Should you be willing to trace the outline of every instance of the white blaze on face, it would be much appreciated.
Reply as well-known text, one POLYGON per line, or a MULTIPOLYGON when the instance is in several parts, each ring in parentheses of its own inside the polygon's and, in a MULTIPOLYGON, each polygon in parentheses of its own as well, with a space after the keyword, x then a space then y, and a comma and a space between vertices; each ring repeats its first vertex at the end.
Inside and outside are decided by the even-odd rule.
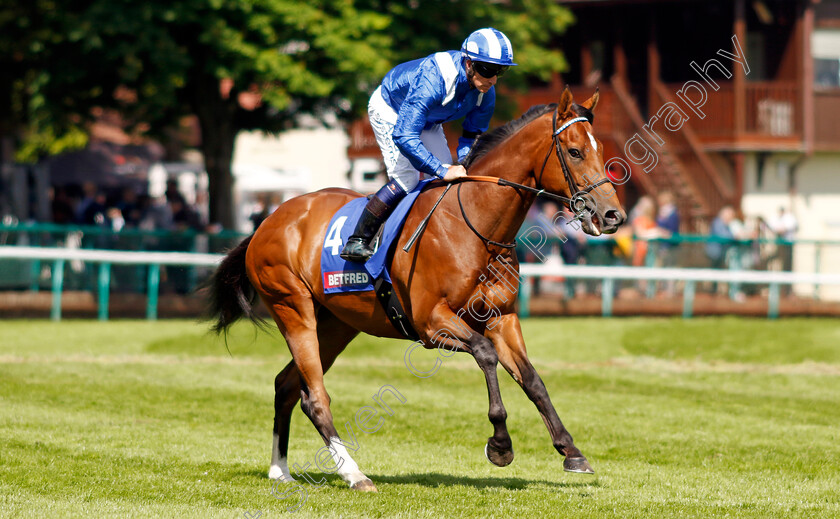
POLYGON ((596 154, 598 150, 597 142, 594 137, 590 132, 587 132, 587 134, 594 150, 595 150, 596 154))

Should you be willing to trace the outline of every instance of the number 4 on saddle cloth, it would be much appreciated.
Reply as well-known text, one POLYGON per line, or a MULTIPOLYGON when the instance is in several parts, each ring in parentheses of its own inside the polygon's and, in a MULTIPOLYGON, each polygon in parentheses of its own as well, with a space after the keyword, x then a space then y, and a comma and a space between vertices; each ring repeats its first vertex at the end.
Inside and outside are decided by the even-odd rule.
POLYGON ((401 306, 391 287, 391 280, 388 270, 394 251, 395 240, 399 235, 407 215, 417 197, 431 180, 423 180, 403 198, 391 214, 374 240, 375 252, 366 263, 353 262, 342 259, 339 255, 344 245, 351 234, 368 200, 364 197, 355 199, 340 208, 333 216, 328 225, 321 256, 321 272, 325 294, 376 290, 377 297, 395 328, 408 338, 417 339, 417 335, 409 323, 401 306))

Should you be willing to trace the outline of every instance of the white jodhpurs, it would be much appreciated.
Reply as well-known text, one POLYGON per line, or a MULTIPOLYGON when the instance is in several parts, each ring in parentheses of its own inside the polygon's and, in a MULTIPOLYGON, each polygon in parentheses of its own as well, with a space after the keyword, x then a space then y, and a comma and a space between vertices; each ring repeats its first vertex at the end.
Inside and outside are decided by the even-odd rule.
MULTIPOLYGON (((385 101, 381 94, 381 86, 371 96, 368 107, 369 119, 378 144, 381 150, 389 179, 393 179, 407 192, 414 188, 420 180, 422 174, 412 166, 408 158, 403 155, 393 140, 393 133, 398 115, 385 101)), ((447 165, 451 164, 452 158, 443 129, 441 125, 436 125, 431 128, 420 133, 420 140, 427 149, 431 153, 443 163, 447 165)))

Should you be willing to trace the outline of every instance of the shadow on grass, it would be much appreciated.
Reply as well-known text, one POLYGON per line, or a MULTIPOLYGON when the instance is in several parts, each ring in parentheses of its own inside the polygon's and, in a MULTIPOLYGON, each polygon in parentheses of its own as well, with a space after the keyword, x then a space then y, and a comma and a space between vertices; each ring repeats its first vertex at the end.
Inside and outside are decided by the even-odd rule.
MULTIPOLYGON (((599 481, 591 476, 582 476, 588 479, 574 482, 566 482, 506 477, 499 478, 487 477, 475 478, 467 476, 458 476, 433 472, 431 473, 416 473, 396 475, 372 474, 367 474, 374 484, 417 485, 433 488, 452 486, 470 486, 478 489, 497 488, 502 488, 510 490, 520 490, 536 485, 544 485, 550 487, 576 489, 597 488, 601 486, 599 481)), ((338 475, 313 472, 308 472, 305 476, 312 481, 319 482, 326 480, 327 484, 333 487, 347 487, 338 475)), ((239 476, 252 477, 268 481, 266 472, 261 470, 248 470, 234 472, 239 476)), ((295 477, 302 484, 306 484, 305 478, 295 477)))
POLYGON ((475 478, 467 476, 459 476, 437 473, 416 473, 412 474, 392 475, 379 475, 369 474, 368 476, 374 483, 401 484, 413 484, 430 487, 453 486, 469 486, 480 489, 491 488, 522 489, 535 485, 543 485, 551 487, 572 488, 586 488, 599 487, 600 483, 595 478, 588 481, 570 482, 564 482, 507 477, 497 478, 487 477, 475 478))

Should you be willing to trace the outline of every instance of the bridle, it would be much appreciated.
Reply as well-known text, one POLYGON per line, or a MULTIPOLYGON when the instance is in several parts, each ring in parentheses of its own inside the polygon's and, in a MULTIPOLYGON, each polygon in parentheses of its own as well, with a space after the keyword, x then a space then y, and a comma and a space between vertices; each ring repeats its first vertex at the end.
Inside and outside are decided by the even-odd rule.
MULTIPOLYGON (((560 133, 574 124, 578 122, 592 122, 588 117, 579 116, 569 120, 564 123, 558 128, 556 128, 559 108, 556 108, 553 113, 552 120, 552 136, 555 153, 560 162, 564 177, 572 197, 568 198, 550 193, 546 193, 541 188, 537 193, 538 196, 542 196, 560 201, 568 206, 573 213, 577 214, 585 209, 585 201, 582 197, 600 186, 610 182, 609 178, 605 176, 603 179, 580 190, 571 174, 571 172, 565 157, 560 139, 560 133), (584 201, 584 207, 577 208, 577 201, 584 201)), ((537 186, 541 186, 541 180, 545 169, 551 154, 551 148, 549 148, 537 179, 537 186)))
MULTIPOLYGON (((538 196, 554 200, 566 205, 576 216, 583 212, 586 208, 586 200, 583 196, 603 185, 610 182, 608 176, 580 190, 571 174, 560 140, 560 134, 573 124, 580 122, 591 122, 590 118, 581 116, 570 119, 557 128, 557 121, 559 108, 555 108, 552 119, 552 138, 554 146, 549 148, 537 178, 536 188, 495 177, 468 176, 457 180, 491 182, 496 184, 534 193, 538 196), (571 198, 547 192, 541 185, 541 180, 551 155, 552 147, 559 160, 569 190, 572 194, 571 198), (582 207, 577 207, 580 202, 584 203, 582 207)), ((461 198, 460 193, 462 182, 458 182, 457 197, 461 212, 467 226, 486 244, 508 249, 515 248, 516 242, 502 243, 491 240, 482 235, 471 223, 466 214, 461 198)))

